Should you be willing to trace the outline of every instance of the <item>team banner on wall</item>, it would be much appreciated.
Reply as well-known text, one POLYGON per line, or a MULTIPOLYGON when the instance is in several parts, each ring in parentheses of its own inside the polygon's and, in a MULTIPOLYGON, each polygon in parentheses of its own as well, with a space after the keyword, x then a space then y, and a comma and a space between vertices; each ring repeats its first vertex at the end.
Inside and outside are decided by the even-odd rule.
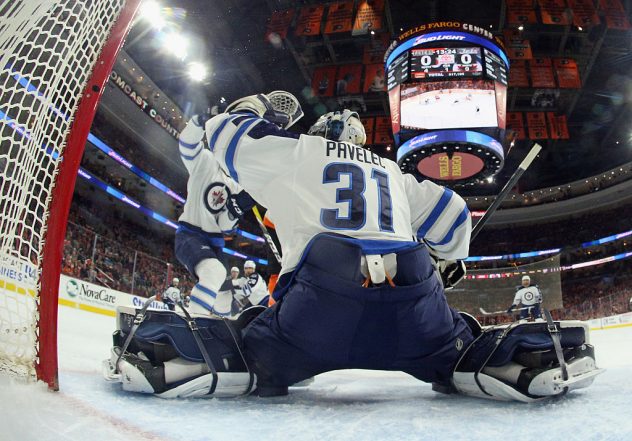
POLYGON ((384 0, 362 0, 359 4, 353 28, 352 35, 361 35, 366 34, 371 30, 378 30, 382 28, 382 19, 384 8, 384 0))
POLYGON ((547 117, 550 136, 551 139, 568 139, 570 138, 567 125, 567 119, 565 115, 557 115, 553 112, 547 112, 547 117))
POLYGON ((312 80, 312 89, 315 96, 333 96, 336 82, 336 66, 327 66, 315 69, 312 80))
POLYGON ((295 30, 295 35, 300 36, 305 36, 320 35, 320 27, 324 11, 324 5, 315 5, 313 6, 306 6, 302 8, 298 17, 295 30))
POLYGON ((387 48, 389 46, 390 40, 389 34, 384 33, 371 39, 370 43, 364 46, 363 57, 363 64, 370 64, 383 63, 384 55, 387 48))
POLYGON ((567 123, 567 117, 564 115, 558 115, 553 112, 527 112, 526 115, 528 127, 528 136, 525 128, 523 112, 509 112, 508 117, 507 128, 513 131, 516 136, 515 140, 533 139, 531 140, 544 139, 570 139, 567 123))
POLYGON ((625 10, 620 0, 600 0, 599 5, 601 11, 603 11, 605 18, 607 27, 611 29, 620 30, 629 30, 631 26, 626 14, 625 10))
POLYGON ((528 127, 529 139, 535 140, 540 139, 547 139, 549 138, 547 130, 546 118, 544 112, 526 112, 527 123, 528 127))
POLYGON ((552 60, 549 58, 536 58, 529 61, 531 76, 531 87, 538 88, 555 88, 556 86, 552 65, 552 60))
POLYGON ((282 11, 275 11, 272 16, 267 26, 267 30, 265 36, 265 41, 270 41, 270 37, 274 34, 281 38, 286 38, 288 29, 291 23, 294 16, 294 9, 290 9, 282 11))
POLYGON ((511 24, 536 23, 537 21, 533 0, 506 0, 507 10, 507 23, 511 24))
POLYGON ((559 88, 573 88, 578 89, 582 87, 577 64, 574 59, 564 58, 554 59, 554 66, 558 82, 559 88))
POLYGON ((358 64, 351 65, 344 65, 339 67, 337 77, 335 94, 338 96, 350 94, 356 94, 361 92, 361 84, 362 65, 358 64))
POLYGON ((369 145, 373 144, 374 132, 375 120, 376 119, 371 117, 367 118, 361 117, 361 121, 365 129, 367 139, 365 144, 369 145))
POLYGON ((352 23, 353 15, 353 1, 344 1, 329 5, 327 18, 324 33, 327 34, 342 32, 347 32, 351 31, 353 22, 352 23))
POLYGON ((516 140, 522 140, 526 139, 526 134, 522 112, 508 112, 508 121, 507 123, 508 129, 512 130, 516 135, 516 140))
POLYGON ((563 25, 567 25, 571 23, 570 15, 568 14, 565 0, 537 0, 540 7, 540 12, 543 24, 563 25))
POLYGON ((365 66, 365 78, 364 83, 363 92, 379 92, 386 91, 386 87, 384 69, 384 64, 380 63, 381 64, 374 64, 365 66))
POLYGON ((527 60, 512 60, 511 68, 509 74, 509 87, 522 87, 527 88, 530 86, 528 73, 527 72, 527 60))
POLYGON ((573 24, 576 26, 588 27, 598 25, 600 24, 600 20, 593 3, 593 0, 567 0, 573 12, 573 24))
POLYGON ((375 117, 375 125, 374 144, 390 144, 394 141, 391 135, 391 117, 375 117))
MULTIPOLYGON (((503 32, 507 55, 511 60, 520 60, 531 59, 533 58, 532 51, 529 40, 525 39, 520 31, 516 29, 505 29, 503 32)), ((513 70, 513 63, 512 68, 513 70)))

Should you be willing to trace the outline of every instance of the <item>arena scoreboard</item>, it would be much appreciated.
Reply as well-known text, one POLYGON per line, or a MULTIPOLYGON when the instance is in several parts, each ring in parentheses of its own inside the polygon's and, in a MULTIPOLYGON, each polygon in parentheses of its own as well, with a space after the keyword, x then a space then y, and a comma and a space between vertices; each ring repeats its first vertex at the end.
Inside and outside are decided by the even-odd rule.
POLYGON ((506 102, 509 62, 501 42, 485 29, 461 22, 449 21, 418 26, 401 34, 385 54, 385 66, 393 132, 398 147, 397 160, 403 171, 444 184, 474 184, 497 173, 504 163, 504 151, 502 143, 506 126, 506 102))

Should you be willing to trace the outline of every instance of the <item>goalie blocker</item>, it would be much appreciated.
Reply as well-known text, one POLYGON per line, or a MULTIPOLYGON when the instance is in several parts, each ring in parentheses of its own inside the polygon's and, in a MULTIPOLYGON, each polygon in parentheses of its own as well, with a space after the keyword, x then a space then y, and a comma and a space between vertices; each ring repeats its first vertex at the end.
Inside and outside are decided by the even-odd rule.
MULTIPOLYGON (((196 317, 196 325, 213 367, 209 367, 186 322, 186 318, 173 312, 163 311, 149 311, 120 360, 118 373, 115 368, 123 343, 131 331, 137 311, 130 307, 119 307, 117 311, 118 328, 113 335, 114 344, 110 359, 104 361, 104 376, 108 381, 121 382, 124 390, 132 392, 152 393, 164 398, 205 397, 233 397, 251 393, 256 387, 256 376, 249 371, 242 356, 241 332, 265 308, 253 307, 248 309, 236 320, 196 317)), ((474 318, 466 314, 462 314, 476 338, 463 352, 454 369, 450 384, 433 383, 433 390, 443 393, 456 393, 483 398, 511 401, 532 402, 563 395, 572 390, 588 387, 602 370, 596 368, 593 348, 589 340, 589 329, 586 323, 575 321, 516 323, 482 329, 474 318)))

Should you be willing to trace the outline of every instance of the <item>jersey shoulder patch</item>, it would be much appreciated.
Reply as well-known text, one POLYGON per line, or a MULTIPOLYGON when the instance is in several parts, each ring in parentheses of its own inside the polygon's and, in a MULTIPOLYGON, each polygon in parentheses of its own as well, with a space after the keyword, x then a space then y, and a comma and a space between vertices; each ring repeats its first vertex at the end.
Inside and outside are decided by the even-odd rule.
POLYGON ((248 278, 248 284, 251 286, 255 286, 257 283, 259 279, 259 274, 257 273, 252 273, 248 278))

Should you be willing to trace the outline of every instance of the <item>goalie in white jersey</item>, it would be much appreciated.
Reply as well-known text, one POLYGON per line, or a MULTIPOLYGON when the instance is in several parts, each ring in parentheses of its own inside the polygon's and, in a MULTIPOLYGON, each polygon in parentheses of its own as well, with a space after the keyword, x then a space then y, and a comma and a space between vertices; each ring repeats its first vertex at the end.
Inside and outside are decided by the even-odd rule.
MULTIPOLYGON (((588 386, 598 372, 584 323, 570 322, 558 329, 555 323, 536 322, 482 330, 475 320, 448 307, 441 281, 453 286, 464 274, 463 265, 451 261, 467 258, 471 228, 470 215, 463 199, 449 189, 402 174, 397 164, 362 148, 366 135, 357 114, 349 111, 324 115, 308 132, 313 135, 297 135, 284 130, 292 123, 295 112, 281 112, 274 102, 279 94, 246 97, 228 106, 228 112, 214 117, 205 125, 209 145, 223 169, 261 204, 266 207, 274 220, 283 254, 281 276, 274 291, 275 305, 264 310, 245 328, 239 349, 227 350, 227 343, 235 342, 232 335, 222 337, 214 323, 207 327, 217 337, 206 341, 206 351, 224 361, 215 365, 215 380, 230 379, 231 363, 225 360, 245 360, 248 373, 255 373, 260 397, 286 394, 289 386, 326 371, 355 368, 403 371, 434 385, 436 390, 498 399, 532 401, 588 386), (444 273, 438 278, 428 248, 441 260, 436 267, 444 273)), ((191 340, 182 341, 181 326, 162 325, 160 330, 153 326, 148 340, 171 332, 171 344, 187 349, 191 340)), ((216 383, 192 381, 189 394, 213 393, 216 383)), ((154 370, 162 369, 161 361, 150 357, 154 370)), ((251 375, 242 385, 247 392, 253 384, 251 375)), ((164 385, 141 388, 161 392, 164 385)))
MULTIPOLYGON (((491 358, 494 337, 482 339, 474 349, 473 341, 481 329, 447 306, 440 279, 435 276, 427 245, 439 260, 457 260, 467 258, 471 226, 470 214, 462 198, 453 192, 428 181, 418 182, 413 176, 402 174, 397 164, 363 148, 366 136, 358 115, 349 111, 324 115, 311 128, 308 135, 296 135, 285 130, 292 122, 292 115, 279 112, 269 96, 257 95, 237 100, 228 107, 227 112, 211 119, 205 126, 208 141, 223 169, 259 203, 266 207, 274 220, 283 254, 281 275, 273 295, 277 303, 254 320, 244 332, 245 358, 257 376, 259 396, 286 394, 288 386, 323 372, 336 369, 361 368, 404 371, 445 391, 454 388, 466 393, 490 396, 482 387, 471 390, 457 382, 471 380, 470 371, 457 380, 458 359, 465 370, 474 366, 477 377, 484 368, 507 365, 508 360, 491 358)), ((454 285, 464 273, 462 265, 443 265, 438 266, 448 270, 443 279, 454 285)), ((508 394, 514 399, 520 393, 517 374, 503 380, 515 384, 508 394)), ((538 347, 553 350, 548 333, 538 347)))
POLYGON ((181 133, 179 140, 179 149, 181 158, 190 175, 187 185, 187 197, 183 213, 179 219, 179 227, 176 233, 175 248, 177 258, 198 281, 191 293, 190 311, 207 315, 211 313, 222 316, 230 315, 232 302, 231 283, 226 281, 227 272, 223 257, 222 249, 224 245, 223 233, 232 231, 245 210, 251 208, 254 202, 242 187, 224 173, 220 168, 213 154, 203 143, 204 132, 203 125, 207 118, 200 116, 194 116, 181 133))

